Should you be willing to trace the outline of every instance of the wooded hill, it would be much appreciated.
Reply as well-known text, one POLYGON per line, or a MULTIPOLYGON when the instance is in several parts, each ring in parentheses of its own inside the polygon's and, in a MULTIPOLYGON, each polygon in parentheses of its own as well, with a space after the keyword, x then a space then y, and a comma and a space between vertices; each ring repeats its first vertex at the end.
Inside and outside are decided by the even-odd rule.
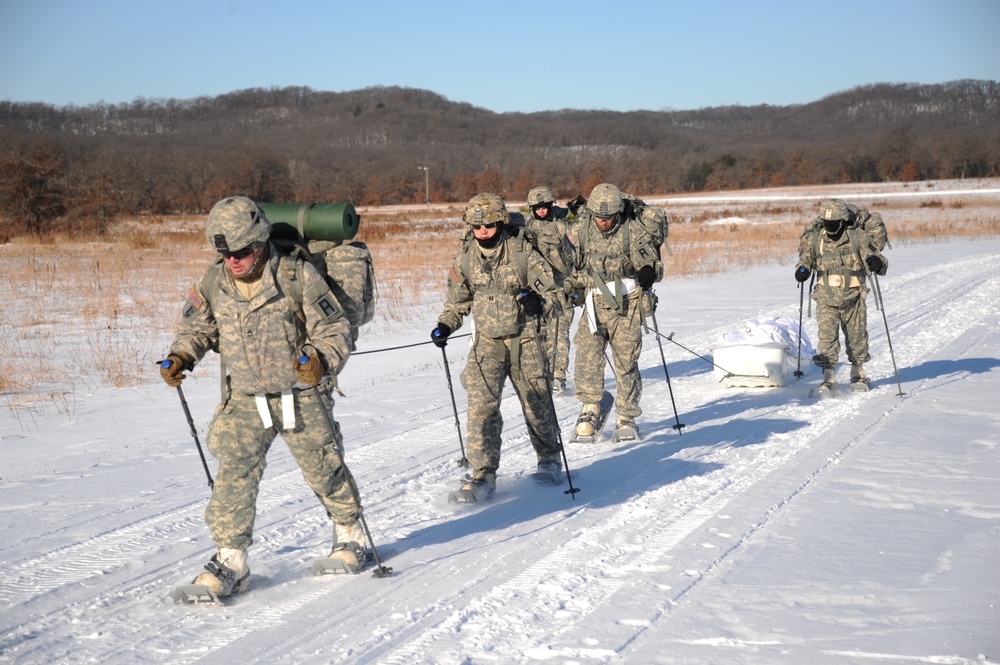
MULTIPOLYGON (((219 197, 240 193, 257 200, 350 201, 362 206, 424 201, 426 172, 431 200, 463 201, 480 191, 496 191, 512 201, 522 200, 531 187, 547 183, 564 201, 607 180, 639 194, 790 185, 1000 175, 1000 82, 963 80, 940 85, 880 84, 860 87, 800 106, 731 106, 682 111, 555 111, 499 114, 420 89, 378 87, 342 93, 321 92, 301 87, 241 90, 220 96, 61 107, 32 103, 0 102, 0 214, 7 224, 42 232, 48 225, 88 220, 100 227, 121 214, 206 211, 219 197)), ((642 89, 627 92, 642 106, 642 89)))

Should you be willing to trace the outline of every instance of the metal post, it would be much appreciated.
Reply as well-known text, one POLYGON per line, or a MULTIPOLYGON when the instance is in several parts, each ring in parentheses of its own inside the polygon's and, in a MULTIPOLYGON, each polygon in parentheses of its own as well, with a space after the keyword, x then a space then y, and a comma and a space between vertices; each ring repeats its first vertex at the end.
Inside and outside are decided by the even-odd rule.
POLYGON ((425 204, 429 205, 430 201, 429 196, 429 168, 425 166, 419 166, 418 169, 425 171, 425 204))

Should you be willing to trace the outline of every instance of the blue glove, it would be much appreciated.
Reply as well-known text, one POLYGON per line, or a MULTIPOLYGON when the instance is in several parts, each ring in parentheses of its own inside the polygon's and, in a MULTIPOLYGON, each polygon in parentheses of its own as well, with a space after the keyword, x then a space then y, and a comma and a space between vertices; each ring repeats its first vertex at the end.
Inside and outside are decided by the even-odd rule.
POLYGON ((447 339, 452 331, 448 326, 442 323, 438 323, 437 327, 431 331, 431 340, 437 347, 442 348, 447 345, 447 339))
POLYGON ((802 283, 808 280, 812 272, 807 268, 803 266, 799 266, 795 272, 795 278, 797 282, 802 283))

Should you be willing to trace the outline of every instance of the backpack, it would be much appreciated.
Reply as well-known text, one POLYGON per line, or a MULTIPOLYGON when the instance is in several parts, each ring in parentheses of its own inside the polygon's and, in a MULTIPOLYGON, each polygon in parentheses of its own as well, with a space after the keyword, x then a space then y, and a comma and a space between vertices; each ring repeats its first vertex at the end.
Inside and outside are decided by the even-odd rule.
POLYGON ((649 234, 658 249, 666 244, 668 254, 673 255, 667 242, 668 230, 668 217, 665 210, 661 208, 650 206, 640 199, 629 193, 623 191, 624 206, 623 219, 633 218, 638 220, 649 234))
MULTIPOLYGON (((502 226, 511 237, 521 239, 516 244, 515 258, 524 284, 527 284, 526 267, 525 244, 530 245, 544 258, 551 268, 555 284, 561 288, 574 269, 574 249, 571 241, 555 222, 544 222, 535 219, 527 220, 520 212, 508 213, 509 221, 502 226)), ((470 226, 466 226, 462 236, 461 252, 466 258, 464 267, 467 274, 469 269, 467 246, 475 239, 470 226)))
POLYGON ((314 266, 326 280, 343 309, 351 325, 353 336, 357 338, 359 329, 374 319, 377 296, 377 286, 371 253, 365 243, 357 241, 353 242, 318 240, 309 240, 305 250, 314 266))
POLYGON ((562 287, 563 283, 572 274, 574 267, 574 246, 560 225, 563 221, 556 220, 545 222, 532 217, 526 218, 520 213, 509 213, 509 223, 504 226, 510 236, 524 238, 546 261, 552 269, 554 280, 557 286, 562 287))
MULTIPOLYGON (((649 238, 655 253, 655 257, 643 250, 638 257, 630 257, 636 268, 653 263, 656 260, 662 260, 660 251, 662 246, 666 246, 668 255, 672 256, 667 240, 668 230, 668 218, 666 212, 660 208, 649 206, 644 202, 631 194, 623 192, 624 207, 621 213, 621 230, 626 248, 631 246, 632 221, 638 222, 641 229, 649 238)), ((591 217, 588 213, 577 218, 575 229, 580 235, 582 244, 587 244, 589 238, 591 217)))

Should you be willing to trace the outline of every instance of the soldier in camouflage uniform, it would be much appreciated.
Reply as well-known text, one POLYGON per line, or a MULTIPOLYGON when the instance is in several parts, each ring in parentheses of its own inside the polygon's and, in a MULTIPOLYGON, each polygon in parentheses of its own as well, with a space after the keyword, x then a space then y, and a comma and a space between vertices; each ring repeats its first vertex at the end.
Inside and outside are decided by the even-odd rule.
POLYGON ((635 420, 642 412, 639 405, 642 388, 638 361, 642 344, 642 321, 650 313, 642 295, 663 277, 663 267, 655 241, 635 217, 626 218, 622 192, 612 184, 604 183, 596 186, 579 212, 572 234, 576 254, 574 283, 584 294, 584 314, 573 341, 577 349, 575 367, 576 396, 584 404, 576 431, 579 437, 592 437, 602 416, 600 403, 603 392, 606 348, 610 345, 617 389, 615 401, 619 430, 635 429, 635 420))
POLYGON ((217 475, 205 517, 218 551, 194 583, 206 585, 221 597, 240 591, 248 580, 247 549, 252 543, 256 501, 269 447, 279 433, 288 445, 311 489, 316 493, 334 524, 335 550, 331 557, 343 559, 347 568, 358 569, 366 540, 358 519, 361 512, 335 447, 343 445, 339 427, 331 433, 324 411, 333 408, 327 392, 319 402, 312 389, 327 373, 338 374, 348 359, 352 345, 350 325, 324 279, 309 262, 299 256, 283 254, 269 241, 271 228, 262 211, 247 197, 231 197, 218 202, 208 214, 206 236, 220 256, 191 289, 161 374, 168 385, 179 386, 185 375, 210 349, 220 353, 228 369, 227 394, 216 410, 208 432, 208 448, 218 462, 217 475))
POLYGON ((550 265, 522 236, 510 236, 506 228, 508 213, 502 198, 485 192, 470 199, 463 219, 472 229, 473 237, 465 239, 450 269, 446 304, 431 335, 432 341, 441 348, 446 344, 448 336, 460 328, 465 317, 471 313, 475 327, 471 350, 461 379, 468 396, 468 456, 473 468, 472 479, 461 488, 478 501, 489 497, 495 489, 496 473, 500 463, 502 419, 500 408, 502 392, 506 380, 509 376, 521 403, 531 443, 537 454, 539 471, 550 473, 562 470, 557 420, 547 385, 546 362, 536 334, 537 319, 543 315, 544 298, 553 298, 556 289, 550 265))
POLYGON ((881 216, 837 199, 821 201, 819 217, 807 225, 800 239, 799 260, 795 270, 795 279, 802 284, 815 272, 816 284, 812 297, 816 304, 818 327, 817 353, 812 362, 823 370, 823 383, 814 393, 819 396, 832 394, 836 389, 836 368, 840 351, 839 332, 843 330, 848 361, 851 365, 850 380, 852 390, 867 391, 869 382, 862 365, 870 359, 868 343, 866 297, 868 293, 866 278, 869 274, 885 275, 888 260, 880 253, 887 243, 887 233, 881 216))
MULTIPOLYGON (((574 308, 569 303, 569 298, 573 291, 572 281, 568 277, 564 282, 562 292, 557 294, 560 307, 545 319, 543 329, 546 351, 551 362, 553 392, 560 393, 566 389, 566 378, 569 360, 570 332, 574 316, 574 308)), ((555 197, 550 187, 540 186, 530 190, 527 197, 527 203, 529 207, 529 226, 532 222, 553 225, 558 235, 565 238, 569 235, 568 210, 555 206, 555 197)))

